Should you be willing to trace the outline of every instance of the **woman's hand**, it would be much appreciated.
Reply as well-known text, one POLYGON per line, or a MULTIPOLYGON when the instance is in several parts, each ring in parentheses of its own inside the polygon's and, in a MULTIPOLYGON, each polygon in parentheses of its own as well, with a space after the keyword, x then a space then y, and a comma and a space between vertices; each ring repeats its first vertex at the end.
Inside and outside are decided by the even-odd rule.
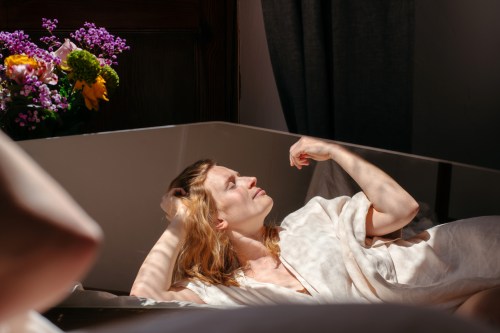
POLYGON ((316 161, 324 161, 332 158, 332 151, 336 144, 326 142, 316 139, 308 137, 303 137, 292 146, 291 145, 289 157, 290 161, 290 166, 294 166, 301 170, 303 166, 309 166, 309 160, 312 159, 316 161))
POLYGON ((167 218, 171 223, 179 221, 183 221, 185 217, 187 212, 187 208, 182 202, 181 197, 187 195, 183 188, 172 188, 163 196, 161 201, 160 206, 165 213, 167 218))

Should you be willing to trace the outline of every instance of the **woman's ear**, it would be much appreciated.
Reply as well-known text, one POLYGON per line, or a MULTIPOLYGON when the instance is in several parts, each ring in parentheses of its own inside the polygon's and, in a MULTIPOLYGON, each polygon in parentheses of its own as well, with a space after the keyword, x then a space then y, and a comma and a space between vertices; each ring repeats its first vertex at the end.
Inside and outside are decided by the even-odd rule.
POLYGON ((225 220, 218 218, 217 223, 216 221, 215 229, 221 231, 222 231, 226 230, 228 226, 228 222, 225 220))

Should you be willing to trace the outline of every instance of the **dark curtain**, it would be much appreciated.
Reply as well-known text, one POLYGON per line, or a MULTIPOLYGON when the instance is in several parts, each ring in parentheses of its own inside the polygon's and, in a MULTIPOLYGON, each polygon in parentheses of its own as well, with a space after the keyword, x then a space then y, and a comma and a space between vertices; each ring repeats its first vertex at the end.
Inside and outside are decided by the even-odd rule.
POLYGON ((262 0, 265 27, 273 69, 287 125, 291 132, 401 151, 410 151, 412 135, 412 95, 414 24, 414 0, 334 0, 330 1, 310 0, 262 0))

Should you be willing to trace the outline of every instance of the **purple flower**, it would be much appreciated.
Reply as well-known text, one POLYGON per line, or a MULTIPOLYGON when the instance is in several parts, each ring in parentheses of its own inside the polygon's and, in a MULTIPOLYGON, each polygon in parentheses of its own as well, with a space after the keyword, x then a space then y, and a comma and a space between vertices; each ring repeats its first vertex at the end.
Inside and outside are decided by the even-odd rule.
POLYGON ((43 60, 47 62, 54 62, 57 64, 59 63, 59 59, 46 50, 40 48, 35 44, 30 41, 29 35, 25 34, 24 32, 19 30, 11 33, 7 32, 0 32, 0 51, 5 50, 10 54, 14 55, 17 54, 21 55, 23 54, 29 57, 43 60))
POLYGON ((51 20, 46 18, 42 18, 42 27, 46 29, 51 33, 57 27, 58 21, 59 20, 55 19, 51 20))
POLYGON ((116 37, 108 32, 105 28, 97 28, 95 24, 87 22, 85 22, 84 27, 77 30, 69 36, 79 43, 82 49, 85 49, 95 54, 99 58, 103 60, 106 65, 118 64, 116 60, 116 55, 130 49, 130 47, 126 45, 126 40, 119 37, 116 37))
POLYGON ((40 41, 47 45, 48 47, 48 51, 52 52, 55 47, 59 47, 61 44, 61 42, 59 42, 58 38, 52 34, 53 30, 57 27, 58 20, 57 19, 49 20, 51 19, 42 18, 42 27, 46 29, 49 32, 50 36, 44 36, 40 38, 40 41))

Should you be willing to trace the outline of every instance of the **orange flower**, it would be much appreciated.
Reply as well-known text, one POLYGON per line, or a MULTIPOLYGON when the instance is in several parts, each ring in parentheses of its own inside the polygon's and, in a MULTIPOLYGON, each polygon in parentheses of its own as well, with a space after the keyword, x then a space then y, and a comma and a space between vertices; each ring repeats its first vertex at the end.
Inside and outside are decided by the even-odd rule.
POLYGON ((107 94, 107 90, 105 84, 105 80, 100 76, 98 76, 96 82, 92 84, 88 84, 86 81, 82 81, 78 80, 75 84, 74 89, 77 90, 81 90, 84 98, 86 107, 90 110, 99 110, 99 99, 106 100, 104 101, 109 101, 107 94))
POLYGON ((6 68, 6 74, 9 79, 15 80, 18 84, 22 84, 25 79, 28 75, 33 75, 38 67, 38 63, 35 59, 23 54, 21 55, 17 54, 9 56, 4 60, 4 64, 6 68))

